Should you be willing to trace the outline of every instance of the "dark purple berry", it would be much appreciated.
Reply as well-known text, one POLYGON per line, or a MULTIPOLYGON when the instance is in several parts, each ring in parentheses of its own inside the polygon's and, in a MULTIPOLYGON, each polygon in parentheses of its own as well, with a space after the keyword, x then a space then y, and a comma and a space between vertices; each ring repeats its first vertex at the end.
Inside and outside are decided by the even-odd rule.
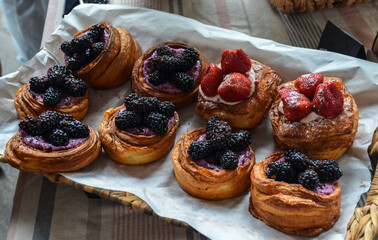
POLYGON ((211 147, 209 143, 205 141, 201 141, 199 142, 192 142, 189 147, 187 151, 191 159, 196 160, 198 160, 205 159, 211 155, 212 151, 211 147))
POLYGON ((168 118, 163 115, 159 113, 152 112, 146 117, 145 122, 146 126, 151 129, 154 133, 159 134, 166 134, 168 130, 168 118))
POLYGON ((134 128, 140 126, 141 122, 141 120, 139 116, 133 112, 129 111, 125 111, 117 115, 115 119, 115 124, 119 130, 126 130, 132 128, 134 128))
POLYGON ((311 170, 306 170, 306 171, 300 174, 299 173, 298 181, 301 185, 310 190, 313 190, 320 184, 318 175, 315 171, 311 170))
POLYGON ((29 82, 30 84, 30 90, 34 91, 34 92, 42 94, 43 93, 51 86, 50 82, 47 76, 38 76, 36 77, 32 77, 29 82))
POLYGON ((63 131, 59 129, 56 129, 51 132, 47 134, 46 134, 42 137, 46 140, 45 141, 55 146, 66 146, 69 142, 69 138, 66 132, 63 131))
POLYGON ((51 87, 46 90, 46 91, 43 98, 43 104, 48 107, 56 107, 57 105, 61 100, 62 93, 61 92, 59 89, 56 89, 52 87, 51 87))
POLYGON ((64 86, 64 90, 69 96, 80 97, 84 96, 86 93, 88 88, 86 84, 83 80, 77 78, 71 77, 70 78, 66 78, 66 80, 64 86))
POLYGON ((237 167, 238 165, 238 157, 235 153, 230 150, 227 150, 221 155, 220 160, 221 166, 225 169, 233 169, 237 167))
POLYGON ((249 132, 245 130, 241 130, 241 131, 234 133, 231 134, 230 141, 230 149, 235 152, 239 152, 245 149, 252 143, 252 139, 250 134, 249 132))
POLYGON ((157 112, 161 113, 162 114, 167 117, 170 117, 174 115, 175 110, 175 106, 172 102, 166 101, 161 103, 160 103, 158 107, 157 112))
POLYGON ((28 135, 35 136, 40 136, 41 134, 41 133, 37 119, 31 116, 27 115, 25 119, 19 122, 19 128, 25 131, 28 135))

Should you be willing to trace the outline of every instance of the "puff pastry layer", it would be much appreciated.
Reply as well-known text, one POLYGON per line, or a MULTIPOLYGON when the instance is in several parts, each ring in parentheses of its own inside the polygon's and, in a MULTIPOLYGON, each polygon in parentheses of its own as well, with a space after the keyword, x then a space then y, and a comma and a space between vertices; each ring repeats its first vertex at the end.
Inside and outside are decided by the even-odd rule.
POLYGON ((65 114, 69 114, 73 116, 76 120, 82 120, 86 114, 88 110, 89 106, 89 90, 87 90, 86 94, 81 98, 72 104, 65 106, 51 108, 44 105, 42 101, 38 101, 34 99, 32 93, 28 89, 29 84, 27 84, 22 86, 17 90, 14 101, 15 107, 18 116, 22 121, 28 115, 35 117, 39 116, 39 115, 48 110, 50 110, 65 114))
POLYGON ((78 170, 86 166, 96 159, 101 152, 101 144, 97 135, 93 129, 88 126, 90 133, 88 139, 83 143, 74 148, 56 151, 47 151, 36 149, 25 144, 21 138, 19 133, 15 134, 8 142, 4 153, 5 157, 10 165, 22 171, 38 173, 48 173, 69 172, 78 170))
POLYGON ((273 101, 277 93, 277 89, 281 81, 280 75, 268 66, 254 60, 251 60, 252 68, 255 73, 256 79, 259 83, 255 85, 255 91, 249 98, 235 105, 229 105, 222 103, 217 103, 204 99, 202 95, 198 93, 198 101, 194 112, 208 120, 215 116, 217 116, 226 121, 233 127, 237 128, 250 129, 257 127, 259 125, 270 108, 273 101))
POLYGON ((192 141, 198 139, 198 137, 206 133, 206 128, 199 128, 187 132, 182 135, 174 147, 172 154, 172 161, 175 175, 178 182, 182 189, 194 197, 211 200, 218 200, 230 198, 238 196, 246 192, 250 185, 250 173, 255 162, 255 155, 251 148, 250 149, 253 157, 246 163, 234 169, 224 170, 219 171, 211 170, 198 166, 195 162, 191 160, 187 152, 188 147, 192 141))
POLYGON ((284 152, 277 152, 272 154, 263 160, 256 164, 251 173, 251 192, 249 210, 253 216, 263 221, 268 225, 281 231, 286 233, 307 236, 313 236, 332 227, 338 219, 340 214, 341 188, 338 181, 335 185, 334 191, 331 195, 317 194, 305 188, 299 184, 291 184, 267 178, 266 171, 268 164, 284 156, 284 152))
MULTIPOLYGON (((127 30, 119 28, 116 28, 105 22, 99 22, 104 27, 109 36, 107 41, 101 54, 86 66, 78 71, 72 73, 77 77, 86 81, 90 87, 98 89, 109 89, 117 87, 124 83, 130 76, 133 66, 135 62, 141 54, 140 48, 138 44, 127 30)), ((74 38, 78 37, 90 29, 91 25, 76 34, 74 38)))
POLYGON ((158 135, 158 134, 149 136, 137 135, 124 131, 118 129, 115 125, 115 118, 120 110, 125 106, 123 105, 114 109, 112 108, 106 111, 98 129, 100 140, 105 151, 110 158, 119 164, 138 165, 148 163, 158 159, 170 152, 174 144, 176 133, 179 123, 179 118, 177 112, 174 113, 174 121, 165 135, 158 135))
MULTIPOLYGON (((278 107, 281 101, 280 95, 277 94, 269 114, 274 132, 274 138, 279 148, 283 150, 292 147, 299 148, 303 153, 312 158, 319 159, 338 159, 351 145, 357 132, 359 115, 358 109, 354 99, 340 78, 332 77, 324 77, 324 82, 335 82, 343 94, 344 100, 344 105, 342 110, 335 116, 331 118, 322 118, 309 123, 295 122, 290 121, 279 111, 278 107)), ((295 89, 294 81, 280 85, 279 90, 283 88, 288 88, 295 89)))
POLYGON ((186 48, 191 46, 187 44, 179 42, 166 42, 155 45, 149 49, 137 60, 135 64, 132 72, 131 85, 132 91, 137 93, 142 96, 153 97, 157 97, 161 101, 170 101, 174 103, 177 108, 183 107, 192 103, 196 101, 199 86, 202 76, 204 72, 207 68, 208 64, 205 58, 201 52, 197 49, 193 47, 199 54, 199 58, 201 65, 200 73, 198 78, 194 85, 193 89, 191 91, 187 92, 173 94, 169 93, 161 92, 153 88, 147 84, 143 73, 143 69, 144 63, 155 51, 159 46, 166 45, 172 48, 186 48))

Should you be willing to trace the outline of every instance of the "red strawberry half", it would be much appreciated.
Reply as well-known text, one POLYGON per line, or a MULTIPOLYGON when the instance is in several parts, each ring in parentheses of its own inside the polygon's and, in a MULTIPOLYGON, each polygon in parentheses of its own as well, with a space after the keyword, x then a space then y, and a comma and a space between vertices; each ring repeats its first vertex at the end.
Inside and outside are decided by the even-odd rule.
POLYGON ((334 82, 327 82, 320 84, 316 89, 313 101, 313 108, 314 112, 324 117, 332 117, 336 115, 343 107, 344 100, 343 95, 341 91, 334 82))
POLYGON ((243 74, 239 73, 230 73, 225 76, 223 81, 218 88, 218 92, 222 99, 229 102, 235 102, 242 101, 248 98, 251 88, 251 83, 243 74))
POLYGON ((316 88, 319 84, 323 83, 323 76, 324 75, 311 73, 312 74, 305 74, 299 77, 295 80, 295 86, 298 90, 309 98, 313 98, 316 88))
POLYGON ((216 95, 217 93, 218 86, 221 84, 222 80, 223 71, 216 65, 211 63, 205 72, 201 80, 201 89, 204 94, 211 97, 216 95))
POLYGON ((241 49, 237 49, 236 51, 230 50, 224 50, 222 54, 221 65, 223 72, 226 74, 234 72, 243 73, 243 74, 248 71, 251 67, 251 63, 250 59, 246 53, 241 49))
POLYGON ((281 90, 280 89, 279 95, 280 94, 283 104, 283 108, 285 117, 289 120, 292 121, 299 121, 305 117, 310 113, 312 109, 312 105, 309 99, 304 95, 294 90, 285 88, 281 90))

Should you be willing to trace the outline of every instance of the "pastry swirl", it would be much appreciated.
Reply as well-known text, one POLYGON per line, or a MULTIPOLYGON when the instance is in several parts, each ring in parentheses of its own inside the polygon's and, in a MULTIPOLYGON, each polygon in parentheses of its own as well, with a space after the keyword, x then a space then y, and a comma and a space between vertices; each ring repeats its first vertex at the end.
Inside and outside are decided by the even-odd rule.
POLYGON ((199 86, 201 81, 200 80, 204 72, 207 68, 208 64, 203 54, 197 49, 193 47, 199 54, 199 59, 201 66, 199 76, 197 80, 194 84, 193 89, 187 92, 177 93, 174 94, 162 92, 155 89, 148 85, 144 76, 143 72, 144 62, 154 53, 157 48, 161 46, 166 45, 171 48, 187 48, 192 46, 187 44, 179 42, 166 42, 155 45, 146 51, 143 55, 139 57, 135 64, 132 72, 131 83, 131 87, 132 91, 137 93, 143 96, 151 97, 155 97, 162 101, 170 101, 175 104, 176 108, 179 108, 188 105, 192 103, 196 100, 199 86))
MULTIPOLYGON (((357 131, 359 115, 357 106, 354 99, 340 78, 332 77, 324 77, 324 82, 334 82, 342 92, 344 99, 344 104, 342 110, 335 116, 331 118, 321 118, 309 123, 296 122, 292 122, 287 119, 282 112, 279 111, 278 107, 281 101, 281 96, 277 94, 269 114, 274 132, 274 139, 280 149, 287 149, 291 147, 299 148, 307 155, 312 158, 321 159, 338 159, 352 144, 357 131)), ((285 88, 296 89, 293 81, 280 85, 279 90, 285 88)))
POLYGON ((176 178, 182 189, 194 197, 211 200, 220 200, 235 197, 245 193, 250 185, 250 173, 255 162, 255 157, 254 153, 250 147, 249 148, 252 154, 252 158, 244 164, 234 169, 224 170, 219 171, 211 170, 198 166, 190 157, 187 152, 189 145, 200 136, 206 133, 206 128, 199 128, 187 132, 182 135, 174 147, 172 154, 172 161, 176 178))
POLYGON ((174 120, 167 133, 163 135, 157 134, 149 136, 137 135, 124 131, 118 129, 115 125, 115 118, 120 110, 125 106, 123 105, 114 109, 112 108, 106 111, 98 129, 100 139, 104 149, 107 154, 111 159, 120 164, 137 165, 148 163, 158 159, 170 152, 174 144, 176 133, 179 123, 179 117, 176 111, 174 114, 174 120))
POLYGON ((207 100, 199 93, 198 96, 198 101, 195 109, 195 113, 203 117, 207 120, 215 116, 217 116, 226 121, 233 127, 237 128, 250 129, 257 127, 262 121, 265 115, 270 108, 275 96, 276 96, 278 86, 281 82, 281 79, 278 73, 273 70, 268 66, 251 59, 252 68, 255 73, 258 82, 255 87, 255 90, 249 98, 235 105, 229 105, 222 103, 217 103, 207 100))
POLYGON ((18 115, 22 121, 28 115, 36 117, 44 112, 48 110, 52 110, 60 113, 72 115, 76 120, 82 120, 86 114, 88 110, 89 106, 89 89, 84 96, 73 103, 69 105, 58 107, 53 107, 53 108, 45 106, 42 101, 38 101, 34 98, 32 94, 28 89, 30 84, 22 85, 17 91, 14 100, 15 108, 18 115))
POLYGON ((83 143, 73 148, 67 149, 66 150, 50 151, 42 150, 34 148, 25 144, 21 138, 20 133, 16 133, 8 142, 4 153, 5 157, 10 165, 22 171, 38 173, 48 173, 69 172, 78 170, 86 166, 96 159, 101 152, 101 144, 97 135, 91 127, 88 127, 90 131, 89 136, 83 143))
POLYGON ((260 219, 270 226, 286 233, 307 236, 313 236, 332 227, 338 219, 340 214, 341 190, 339 182, 335 184, 333 193, 329 194, 317 194, 299 184, 292 184, 267 178, 266 171, 268 164, 275 161, 284 156, 284 152, 275 152, 255 165, 251 173, 251 192, 249 210, 253 216, 260 219))

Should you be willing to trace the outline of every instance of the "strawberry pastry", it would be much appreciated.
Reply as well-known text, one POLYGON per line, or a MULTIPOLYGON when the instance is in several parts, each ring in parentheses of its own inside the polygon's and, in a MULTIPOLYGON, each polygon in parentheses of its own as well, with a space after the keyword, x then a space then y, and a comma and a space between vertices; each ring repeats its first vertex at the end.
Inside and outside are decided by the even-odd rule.
POLYGON ((215 116, 225 120, 233 127, 238 128, 250 129, 254 128, 260 124, 264 116, 268 111, 277 92, 277 88, 281 81, 280 75, 269 67, 249 58, 247 54, 241 49, 236 50, 227 50, 223 51, 220 65, 210 64, 202 77, 198 97, 198 102, 196 106, 195 112, 207 120, 215 116))
POLYGON ((324 77, 320 74, 304 74, 295 80, 284 84, 279 87, 279 91, 270 111, 270 116, 276 142, 281 149, 286 149, 290 147, 295 147, 301 149, 304 153, 313 158, 324 159, 338 159, 351 145, 357 131, 359 115, 357 106, 352 96, 340 78, 332 77, 324 77))

